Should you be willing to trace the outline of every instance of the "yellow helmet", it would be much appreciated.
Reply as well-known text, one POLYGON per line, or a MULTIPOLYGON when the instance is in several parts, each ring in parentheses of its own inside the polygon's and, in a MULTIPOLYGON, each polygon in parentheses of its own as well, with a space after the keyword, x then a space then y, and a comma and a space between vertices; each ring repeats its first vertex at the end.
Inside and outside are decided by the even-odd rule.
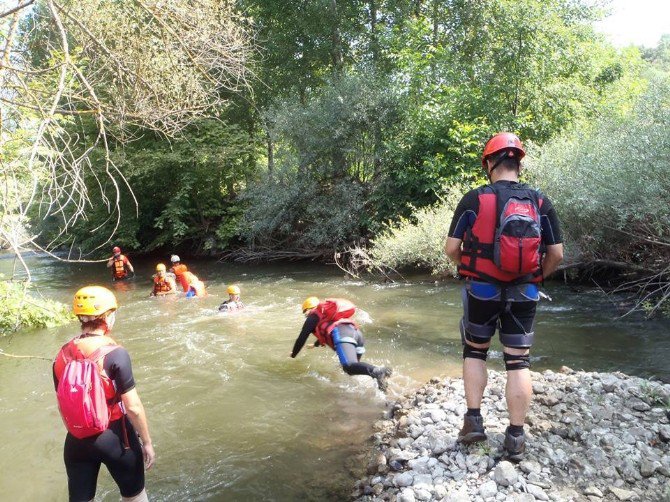
POLYGON ((227 293, 230 295, 240 295, 240 289, 239 287, 235 285, 232 285, 227 288, 227 293))
POLYGON ((164 272, 166 271, 166 267, 164 264, 160 263, 158 265, 157 263, 156 270, 158 272, 164 272))
POLYGON ((116 310, 118 306, 115 296, 111 291, 104 287, 96 286, 88 286, 82 288, 75 293, 73 304, 73 311, 75 315, 97 316, 101 315, 110 310, 116 310))
POLYGON ((302 311, 304 312, 311 309, 315 308, 319 303, 319 299, 316 297, 309 297, 303 302, 302 307, 302 311))

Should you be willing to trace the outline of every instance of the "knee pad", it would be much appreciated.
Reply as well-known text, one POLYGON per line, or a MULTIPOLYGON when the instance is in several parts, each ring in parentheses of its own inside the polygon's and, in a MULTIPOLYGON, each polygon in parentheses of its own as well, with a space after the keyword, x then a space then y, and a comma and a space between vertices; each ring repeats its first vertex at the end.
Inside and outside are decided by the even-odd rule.
POLYGON ((476 348, 466 343, 464 343, 463 355, 463 359, 469 358, 478 359, 485 361, 487 360, 488 351, 489 349, 488 347, 484 348, 476 348))
POLYGON ((519 355, 511 354, 504 352, 503 355, 505 366, 506 371, 512 371, 516 370, 527 369, 531 367, 529 354, 525 355, 519 355))

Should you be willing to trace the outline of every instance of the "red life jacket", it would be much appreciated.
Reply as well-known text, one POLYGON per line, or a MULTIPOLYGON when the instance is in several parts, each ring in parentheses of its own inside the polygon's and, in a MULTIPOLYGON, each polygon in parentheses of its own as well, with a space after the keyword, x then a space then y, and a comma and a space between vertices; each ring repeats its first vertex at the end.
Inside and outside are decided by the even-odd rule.
MULTIPOLYGON (((72 359, 87 357, 91 356, 94 352, 100 348, 112 345, 120 347, 113 339, 107 336, 92 336, 90 337, 76 337, 64 345, 58 353, 54 361, 53 368, 54 374, 57 380, 60 381, 68 362, 72 359)), ((104 369, 104 356, 96 362, 100 375, 102 381, 109 412, 109 420, 110 422, 120 419, 124 414, 120 401, 113 383, 109 378, 104 369)))
POLYGON ((489 185, 479 188, 479 210, 474 224, 464 237, 462 257, 458 270, 460 275, 498 284, 514 284, 542 281, 541 261, 541 234, 540 211, 543 201, 541 194, 525 185, 520 184, 515 186, 507 187, 489 185))
POLYGON ((126 267, 126 258, 124 255, 120 255, 119 258, 115 258, 113 264, 113 277, 117 279, 121 279, 125 278, 128 274, 126 267))
POLYGON ((355 305, 348 300, 335 298, 331 299, 326 299, 318 304, 312 312, 320 318, 314 333, 317 338, 322 345, 327 345, 334 349, 334 344, 332 338, 332 332, 334 328, 341 324, 350 324, 358 328, 356 323, 350 319, 355 313, 356 309, 355 305))
POLYGON ((167 277, 160 278, 159 276, 154 276, 154 288, 153 290, 154 294, 159 293, 165 292, 169 292, 172 290, 171 285, 167 278, 167 277))

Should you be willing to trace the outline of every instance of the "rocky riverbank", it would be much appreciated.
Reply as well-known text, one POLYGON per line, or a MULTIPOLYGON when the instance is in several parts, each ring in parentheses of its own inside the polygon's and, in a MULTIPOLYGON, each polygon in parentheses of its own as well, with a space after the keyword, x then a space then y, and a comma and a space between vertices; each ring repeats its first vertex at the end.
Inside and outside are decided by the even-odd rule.
POLYGON ((455 442, 465 409, 462 380, 456 378, 436 379, 392 405, 389 419, 378 421, 366 477, 356 484, 354 495, 358 500, 408 502, 433 500, 446 502, 517 501, 670 501, 670 385, 620 374, 575 372, 565 367, 561 372, 533 373, 533 400, 527 420, 527 453, 522 463, 513 464, 501 458, 503 435, 508 422, 504 394, 506 374, 489 370, 489 382, 481 409, 489 441, 467 447, 455 442))

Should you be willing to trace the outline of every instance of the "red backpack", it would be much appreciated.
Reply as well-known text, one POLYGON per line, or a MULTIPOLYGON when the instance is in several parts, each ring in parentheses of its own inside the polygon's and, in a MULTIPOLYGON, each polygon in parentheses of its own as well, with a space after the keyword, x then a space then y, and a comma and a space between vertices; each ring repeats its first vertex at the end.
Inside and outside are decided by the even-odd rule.
POLYGON ((75 346, 77 353, 73 356, 72 351, 64 352, 64 356, 67 361, 66 365, 58 383, 57 392, 57 397, 60 414, 67 429, 73 436, 80 439, 100 434, 108 428, 109 424, 111 409, 108 405, 101 375, 97 362, 106 355, 119 347, 118 345, 107 345, 99 348, 86 358, 75 346))
POLYGON ((493 260, 496 266, 502 270, 522 276, 537 273, 540 267, 541 257, 541 230, 540 211, 536 193, 532 190, 526 188, 504 189, 493 187, 497 197, 498 217, 493 249, 493 260))
POLYGON ((317 309, 321 322, 333 322, 339 320, 353 317, 356 311, 356 306, 348 300, 332 298, 334 299, 326 299, 318 305, 317 309))

